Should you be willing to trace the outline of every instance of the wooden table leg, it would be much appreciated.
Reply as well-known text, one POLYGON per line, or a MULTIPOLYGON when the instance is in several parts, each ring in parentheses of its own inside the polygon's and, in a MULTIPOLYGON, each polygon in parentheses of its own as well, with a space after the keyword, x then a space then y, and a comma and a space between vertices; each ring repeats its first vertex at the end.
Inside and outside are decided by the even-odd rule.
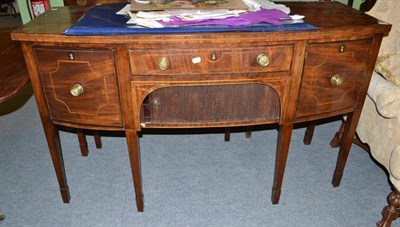
POLYGON ((225 129, 224 140, 225 142, 229 142, 230 140, 230 136, 231 132, 230 127, 226 127, 225 129))
POLYGON ((94 138, 96 147, 97 149, 101 149, 102 148, 102 144, 101 137, 98 133, 97 131, 95 135, 94 133, 94 138))
POLYGON ((303 143, 306 145, 310 145, 312 140, 316 124, 316 122, 312 121, 313 122, 309 122, 309 124, 307 126, 305 134, 303 139, 303 143))
POLYGON ((87 157, 89 152, 87 144, 86 136, 84 132, 81 130, 79 130, 77 131, 79 144, 81 152, 81 155, 87 157))
POLYGON ((144 205, 142 189, 141 176, 140 157, 140 153, 138 137, 137 132, 134 130, 126 130, 126 137, 128 145, 128 150, 130 161, 133 180, 136 198, 136 203, 138 212, 143 212, 144 210, 144 205))
POLYGON ((349 114, 348 113, 345 123, 343 135, 341 141, 338 157, 332 181, 332 185, 335 187, 339 186, 341 181, 346 162, 349 154, 352 143, 356 130, 360 114, 360 112, 354 112, 349 114))
POLYGON ((46 120, 42 120, 43 126, 45 133, 54 168, 56 173, 59 185, 62 198, 64 203, 69 203, 70 199, 70 195, 66 177, 63 159, 61 146, 58 129, 52 124, 49 122, 44 121, 46 120))
POLYGON ((273 204, 278 204, 279 202, 281 192, 281 188, 285 169, 290 143, 293 128, 293 124, 289 124, 287 125, 280 125, 279 130, 277 147, 276 154, 275 169, 273 186, 271 199, 273 204))
MULTIPOLYGON (((83 156, 87 157, 89 152, 86 138, 86 134, 83 131, 83 130, 78 129, 80 130, 77 130, 78 137, 79 143, 80 148, 82 156, 83 156)), ((100 149, 101 147, 102 149, 102 143, 100 135, 99 135, 97 131, 95 135, 94 133, 94 137, 96 148, 100 149)))
POLYGON ((245 138, 249 140, 251 139, 252 131, 252 126, 248 126, 247 128, 246 126, 245 138))

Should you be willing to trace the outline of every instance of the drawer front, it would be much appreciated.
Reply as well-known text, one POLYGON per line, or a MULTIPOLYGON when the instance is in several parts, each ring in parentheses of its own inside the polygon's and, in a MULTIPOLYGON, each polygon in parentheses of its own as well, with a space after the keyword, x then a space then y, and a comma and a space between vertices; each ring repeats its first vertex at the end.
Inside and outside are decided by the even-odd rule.
POLYGON ((106 126, 122 126, 122 121, 115 68, 113 51, 109 50, 75 49, 59 49, 43 48, 35 47, 34 51, 37 64, 43 87, 52 119, 69 122, 82 124, 106 126))
POLYGON ((323 113, 327 113, 349 108, 354 108, 356 104, 360 88, 364 78, 364 73, 372 42, 372 39, 346 42, 341 42, 317 44, 312 44, 307 47, 307 51, 304 68, 297 110, 297 117, 303 117, 323 113))
POLYGON ((213 49, 169 49, 165 50, 145 49, 129 50, 130 60, 131 75, 177 75, 198 74, 227 74, 245 72, 251 73, 254 72, 271 72, 286 71, 290 70, 293 52, 293 46, 288 45, 284 46, 271 46, 248 48, 237 48, 223 49, 219 48, 213 49))

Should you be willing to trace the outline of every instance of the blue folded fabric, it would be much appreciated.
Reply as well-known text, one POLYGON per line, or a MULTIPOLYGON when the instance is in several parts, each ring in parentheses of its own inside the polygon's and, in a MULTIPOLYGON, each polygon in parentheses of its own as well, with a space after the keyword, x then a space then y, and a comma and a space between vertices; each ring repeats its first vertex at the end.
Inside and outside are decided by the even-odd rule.
POLYGON ((90 9, 71 27, 64 31, 64 35, 78 36, 99 35, 116 35, 139 34, 156 34, 179 33, 210 32, 246 31, 279 31, 316 30, 318 28, 306 22, 293 24, 273 25, 267 24, 251 26, 240 26, 236 27, 226 26, 193 26, 175 27, 153 28, 147 28, 125 24, 129 19, 128 17, 115 14, 127 4, 125 3, 116 3, 114 4, 107 4, 94 6, 90 9))

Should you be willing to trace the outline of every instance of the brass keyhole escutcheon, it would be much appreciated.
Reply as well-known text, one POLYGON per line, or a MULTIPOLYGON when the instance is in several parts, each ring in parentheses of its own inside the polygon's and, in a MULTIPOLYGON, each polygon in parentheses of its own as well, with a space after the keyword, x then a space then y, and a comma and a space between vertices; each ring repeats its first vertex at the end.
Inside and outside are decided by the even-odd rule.
POLYGON ((80 84, 75 84, 71 86, 70 91, 71 95, 75 97, 77 97, 81 95, 84 91, 84 89, 82 85, 80 84))
POLYGON ((217 56, 215 52, 214 51, 211 55, 211 59, 212 61, 216 61, 217 60, 217 56))
POLYGON ((260 66, 265 67, 269 65, 270 63, 270 59, 267 55, 262 53, 263 54, 259 54, 257 57, 257 62, 260 66))
POLYGON ((343 77, 342 77, 338 74, 336 74, 332 76, 330 81, 332 85, 336 86, 340 86, 343 82, 344 81, 343 77))
POLYGON ((161 57, 160 59, 159 57, 158 64, 159 69, 164 71, 168 69, 169 67, 169 61, 167 57, 161 57))

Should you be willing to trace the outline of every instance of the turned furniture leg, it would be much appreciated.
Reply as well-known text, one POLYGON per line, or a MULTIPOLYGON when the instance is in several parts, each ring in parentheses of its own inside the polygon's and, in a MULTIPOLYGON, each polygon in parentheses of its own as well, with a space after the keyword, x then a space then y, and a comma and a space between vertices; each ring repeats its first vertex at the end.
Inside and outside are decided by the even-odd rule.
POLYGON ((389 205, 383 208, 382 213, 382 220, 377 223, 377 227, 390 227, 392 222, 400 216, 400 194, 399 192, 395 187, 393 191, 388 195, 388 199, 389 205))
POLYGON ((337 131, 335 135, 330 142, 330 146, 333 148, 339 147, 341 142, 341 141, 344 131, 346 121, 342 118, 342 123, 338 132, 337 131))
MULTIPOLYGON (((344 119, 342 119, 342 123, 340 128, 338 132, 335 135, 330 142, 330 146, 334 148, 339 147, 341 141, 343 136, 345 123, 346 123, 344 119)), ((369 153, 370 153, 370 149, 368 145, 368 144, 362 142, 357 138, 357 134, 355 134, 352 143, 357 145, 369 153)))
POLYGON ((307 145, 311 144, 311 143, 313 136, 316 124, 315 122, 310 122, 307 127, 306 130, 303 141, 304 144, 307 145))
POLYGON ((69 203, 70 199, 70 195, 66 177, 63 159, 61 145, 60 143, 59 132, 54 125, 47 121, 42 119, 43 126, 49 149, 56 174, 59 185, 62 198, 64 203, 69 203))
POLYGON ((140 213, 144 211, 144 205, 142 189, 141 177, 140 156, 140 151, 137 132, 134 130, 126 130, 126 137, 128 145, 128 150, 131 167, 132 174, 135 192, 136 198, 136 203, 137 209, 140 213))
POLYGON ((281 188, 285 169, 289 148, 292 132, 293 128, 293 124, 288 124, 290 125, 280 125, 279 128, 278 140, 276 154, 275 169, 274 176, 274 180, 272 190, 271 200, 273 204, 278 204, 279 202, 281 192, 281 188))

